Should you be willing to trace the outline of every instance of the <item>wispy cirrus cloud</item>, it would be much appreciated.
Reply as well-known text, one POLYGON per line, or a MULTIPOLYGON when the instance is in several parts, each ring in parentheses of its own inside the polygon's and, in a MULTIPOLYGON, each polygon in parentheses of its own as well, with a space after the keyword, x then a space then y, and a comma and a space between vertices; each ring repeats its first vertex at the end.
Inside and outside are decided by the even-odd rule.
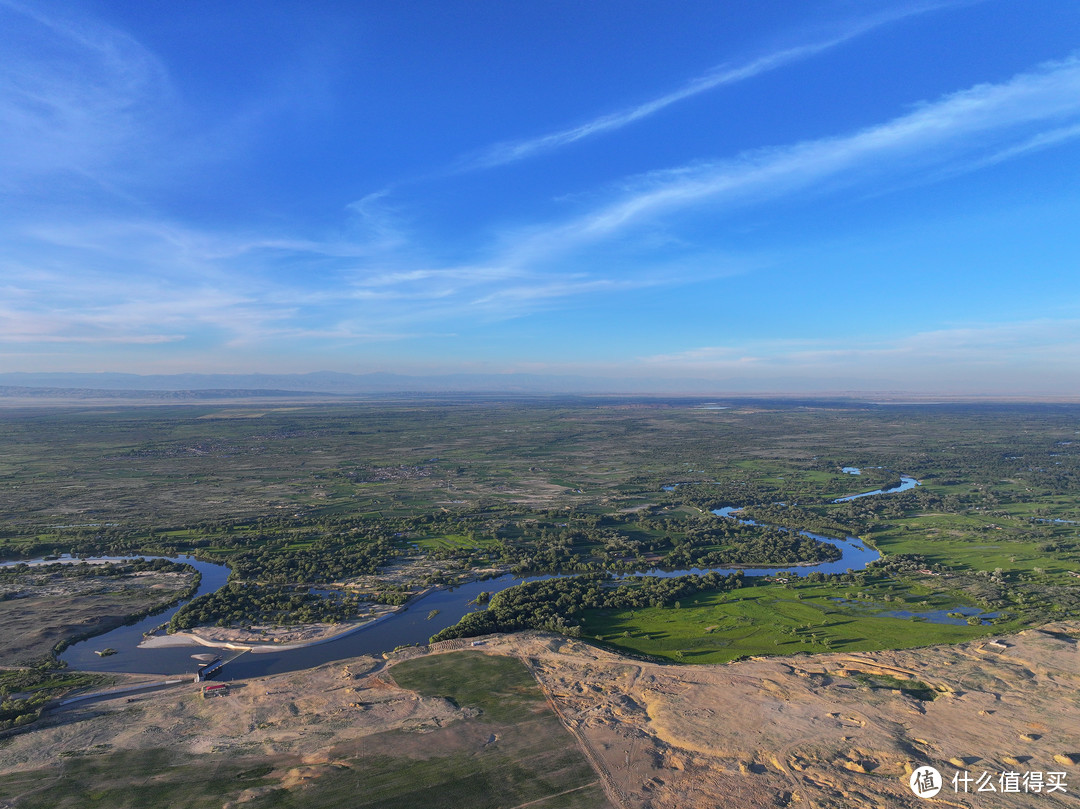
POLYGON ((514 252, 521 260, 533 260, 613 237, 669 213, 704 207, 743 206, 797 193, 847 186, 868 187, 902 178, 938 179, 943 169, 954 172, 970 171, 1062 143, 1080 135, 1080 56, 1073 55, 997 84, 982 84, 921 105, 896 119, 849 134, 754 151, 729 159, 705 161, 626 179, 608 201, 573 219, 513 234, 514 252))
POLYGON ((177 343, 199 334, 214 334, 216 339, 231 339, 281 326, 297 315, 297 305, 285 294, 277 294, 274 283, 253 283, 253 275, 231 271, 227 261, 210 258, 199 249, 180 249, 195 235, 187 229, 160 224, 100 221, 96 229, 37 226, 28 232, 9 226, 4 231, 3 248, 0 252, 0 272, 10 293, 0 300, 0 344, 65 343, 139 344, 177 343))
MULTIPOLYGON (((794 194, 852 185, 861 189, 899 178, 935 178, 944 170, 970 170, 1054 146, 1080 134, 1080 58, 1069 57, 997 84, 980 85, 925 104, 891 121, 852 133, 652 173, 625 181, 614 198, 573 219, 504 235, 469 263, 420 262, 387 234, 384 249, 374 249, 372 240, 310 240, 239 233, 215 233, 159 221, 95 222, 54 226, 38 223, 22 234, 62 255, 74 251, 82 255, 79 277, 50 269, 49 263, 23 261, 30 277, 13 262, 5 280, 17 290, 34 290, 53 312, 68 311, 74 330, 57 330, 61 336, 96 327, 85 320, 84 301, 95 301, 131 334, 159 334, 164 323, 181 330, 198 323, 239 340, 286 334, 396 335, 449 330, 464 320, 518 317, 585 297, 683 284, 739 272, 750 260, 728 260, 721 256, 693 262, 699 269, 672 271, 671 259, 638 261, 631 246, 625 262, 581 260, 591 246, 632 233, 672 212, 705 210, 722 215, 725 206, 744 206, 794 194), (194 302, 190 308, 160 308, 155 302, 174 297, 194 302), (150 289, 141 295, 131 281, 138 271, 150 289), (197 289, 214 291, 200 298, 197 289)), ((687 254, 716 248, 689 246, 687 254)))
POLYGON ((839 33, 811 42, 781 49, 761 55, 739 64, 721 64, 690 80, 682 87, 636 105, 598 116, 586 122, 538 136, 497 143, 460 159, 451 171, 461 172, 498 167, 564 147, 580 141, 617 130, 650 117, 678 103, 724 86, 735 84, 821 54, 890 23, 952 5, 957 3, 924 3, 893 9, 883 13, 851 22, 839 33))
MULTIPOLYGON (((215 310, 193 305, 191 300, 162 301, 152 296, 138 296, 112 302, 92 301, 82 296, 77 299, 53 299, 48 308, 37 305, 19 307, 0 306, 0 343, 21 344, 53 343, 116 344, 147 345, 183 341, 185 337, 185 329, 214 320, 215 310), (198 318, 192 317, 198 311, 198 318)), ((220 315, 223 309, 232 309, 228 302, 214 295, 209 297, 220 315)), ((230 321, 235 317, 235 312, 230 312, 230 321)))
POLYGON ((941 178, 970 172, 985 168, 1033 153, 1059 146, 1080 137, 1080 123, 1078 123, 1039 132, 1020 142, 1007 145, 1000 150, 984 156, 980 156, 969 162, 948 168, 941 172, 941 178))
MULTIPOLYGON (((338 212, 338 221, 307 226, 283 218, 252 219, 250 224, 155 213, 150 204, 99 205, 99 195, 73 215, 59 205, 43 215, 13 204, 0 229, 0 341, 20 345, 72 343, 278 347, 430 337, 468 330, 485 323, 729 275, 762 265, 761 257, 724 257, 723 237, 697 240, 693 216, 721 223, 727 210, 851 186, 862 192, 974 170, 1060 145, 1080 135, 1080 62, 1074 57, 1023 73, 1006 82, 981 85, 928 102, 889 121, 848 134, 782 145, 626 178, 566 206, 581 205, 576 216, 544 221, 535 213, 532 227, 500 230, 491 208, 460 217, 467 236, 453 246, 432 235, 386 192, 373 193, 338 212)), ((122 185, 130 149, 168 140, 151 123, 155 95, 169 92, 168 78, 154 56, 121 32, 41 19, 19 6, 0 0, 0 13, 20 14, 37 26, 39 52, 0 64, 0 113, 15 126, 0 129, 0 167, 17 162, 19 148, 34 158, 16 168, 24 190, 27 172, 73 172, 122 185), (64 58, 42 60, 51 47, 64 58)), ((715 69, 656 99, 545 136, 497 146, 474 157, 473 168, 500 165, 624 128, 695 96, 812 58, 890 21, 934 7, 924 6, 861 22, 819 40, 715 69)), ((757 344, 719 354, 703 348, 700 359, 750 366, 775 363, 757 344)), ((838 361, 843 348, 817 345, 790 352, 808 363, 838 361)))
POLYGON ((172 94, 167 72, 155 55, 124 32, 85 19, 75 22, 17 2, 0 1, 0 47, 6 53, 0 64, 0 166, 4 185, 21 184, 26 178, 63 171, 109 185, 109 170, 148 146, 152 119, 159 115, 172 94))

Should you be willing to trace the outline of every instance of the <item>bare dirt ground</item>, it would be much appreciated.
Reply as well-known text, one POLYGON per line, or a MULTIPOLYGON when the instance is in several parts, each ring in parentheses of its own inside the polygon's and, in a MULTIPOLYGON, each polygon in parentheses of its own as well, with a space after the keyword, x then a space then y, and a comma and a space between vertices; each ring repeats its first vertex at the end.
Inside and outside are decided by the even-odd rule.
POLYGON ((681 667, 629 661, 579 642, 533 635, 513 636, 497 644, 522 655, 554 702, 565 723, 600 761, 622 806, 663 808, 712 806, 895 807, 926 805, 1036 807, 1075 805, 1080 789, 1080 622, 1031 630, 1004 639, 1004 647, 984 641, 914 650, 753 660, 722 666, 681 667), (990 794, 956 793, 948 782, 955 772, 992 773, 995 787, 1005 771, 1065 772, 1068 792, 990 794), (872 689, 862 682, 866 674, 918 679, 938 690, 934 701, 922 701, 890 688, 872 689), (914 797, 907 784, 909 772, 925 763, 943 772, 947 785, 933 802, 914 797))
POLYGON ((436 728, 467 715, 467 709, 459 709, 444 699, 422 698, 368 675, 383 662, 370 658, 356 658, 306 671, 230 683, 228 696, 203 699, 199 685, 187 683, 168 690, 132 697, 125 696, 47 715, 32 731, 9 737, 0 758, 0 774, 46 766, 63 758, 96 750, 148 749, 162 747, 186 753, 233 752, 255 755, 297 754, 315 761, 335 744, 385 730, 436 728))
POLYGON ((84 633, 99 633, 122 624, 126 617, 141 610, 169 603, 191 584, 193 574, 149 571, 127 575, 73 578, 46 575, 25 575, 14 581, 0 584, 0 595, 8 596, 0 604, 0 665, 14 666, 28 663, 49 654, 58 641, 84 633))
MULTIPOLYGON (((791 806, 853 809, 939 805, 969 807, 1049 807, 1075 805, 1080 783, 1080 622, 1025 631, 996 643, 987 640, 915 650, 760 659, 715 666, 676 666, 630 660, 570 639, 531 632, 487 639, 472 651, 518 656, 531 668, 563 722, 583 747, 614 805, 631 809, 791 806), (907 773, 925 763, 937 767, 948 779, 959 770, 970 774, 1033 771, 1066 773, 1067 793, 955 794, 949 785, 931 802, 916 798, 907 787, 907 773), (919 700, 894 688, 866 685, 868 674, 887 684, 913 677, 936 690, 933 701, 919 700)), ((47 718, 39 728, 7 739, 0 757, 0 774, 46 766, 64 757, 93 751, 166 747, 184 752, 303 758, 305 779, 333 765, 335 748, 387 730, 435 731, 470 716, 469 709, 438 698, 421 698, 396 686, 380 659, 358 658, 304 671, 232 684, 228 696, 203 700, 194 685, 79 708, 47 718)), ((403 660, 423 652, 411 649, 395 657, 403 660)), ((463 647, 458 641, 442 645, 441 652, 463 647)))

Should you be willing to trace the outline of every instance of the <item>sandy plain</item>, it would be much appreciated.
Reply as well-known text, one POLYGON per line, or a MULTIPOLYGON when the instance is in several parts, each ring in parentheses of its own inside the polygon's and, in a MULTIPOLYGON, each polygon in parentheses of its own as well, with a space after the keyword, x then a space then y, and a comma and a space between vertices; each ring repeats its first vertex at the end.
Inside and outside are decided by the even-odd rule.
POLYGON ((676 666, 630 661, 577 642, 534 636, 512 637, 505 642, 525 658, 569 727, 601 763, 617 806, 664 808, 713 806, 764 807, 783 805, 853 809, 937 805, 1032 807, 1076 805, 1080 787, 1080 622, 1025 631, 1004 639, 899 651, 757 659, 719 666, 676 666), (914 796, 908 785, 908 773, 925 763, 936 767, 949 782, 954 773, 989 774, 997 787, 1001 772, 1065 772, 1066 792, 993 793, 955 792, 950 782, 932 802, 914 796), (866 686, 867 675, 919 680, 935 689, 933 701, 918 700, 895 689, 866 686))
POLYGON ((457 640, 430 650, 408 649, 387 659, 357 658, 305 671, 232 684, 228 697, 203 700, 194 685, 72 709, 46 718, 38 728, 6 739, 0 774, 46 766, 66 756, 96 749, 141 749, 165 746, 195 754, 232 753, 283 761, 279 784, 300 789, 332 768, 336 748, 391 729, 429 733, 469 718, 470 708, 403 690, 392 680, 395 662, 422 654, 451 653, 459 649, 519 657, 534 674, 563 723, 589 758, 614 806, 636 809, 790 806, 853 809, 936 805, 970 807, 1049 807, 1075 805, 1080 783, 1080 621, 1047 626, 999 639, 900 651, 756 659, 718 666, 678 666, 632 660, 576 640, 538 633, 491 637, 478 648, 457 640), (907 784, 910 771, 926 762, 946 775, 1015 772, 1064 772, 1067 792, 956 794, 949 785, 931 802, 914 797, 907 784), (883 683, 918 679, 935 691, 933 700, 917 699, 895 688, 867 685, 876 675, 883 683))

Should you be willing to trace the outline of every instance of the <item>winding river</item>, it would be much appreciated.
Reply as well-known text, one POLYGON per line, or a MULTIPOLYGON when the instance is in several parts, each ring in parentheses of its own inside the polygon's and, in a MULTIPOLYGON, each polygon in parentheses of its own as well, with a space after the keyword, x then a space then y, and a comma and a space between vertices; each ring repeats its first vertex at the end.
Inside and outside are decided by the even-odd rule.
MULTIPOLYGON (((495 593, 521 583, 550 578, 554 575, 522 576, 507 574, 496 578, 464 584, 455 588, 434 590, 411 602, 408 608, 316 645, 292 649, 276 649, 251 653, 221 652, 232 659, 222 672, 221 679, 240 679, 306 669, 336 660, 363 655, 377 655, 401 645, 426 643, 431 635, 458 622, 463 615, 478 608, 473 602, 481 592, 495 593)), ((201 646, 138 648, 144 634, 165 623, 183 605, 179 604, 163 612, 70 646, 59 658, 76 670, 158 674, 192 673, 198 667, 193 655, 212 651, 201 646), (115 655, 100 658, 94 651, 109 648, 117 650, 115 655)), ((624 574, 619 578, 635 576, 673 577, 714 571, 725 575, 740 569, 745 576, 772 576, 789 571, 799 577, 815 572, 837 573, 862 570, 881 555, 854 536, 840 539, 804 531, 796 533, 836 546, 841 552, 841 559, 817 564, 784 567, 696 568, 669 570, 652 569, 624 574)), ((203 575, 196 597, 224 586, 230 570, 226 566, 200 561, 186 555, 169 558, 194 566, 203 575)), ((838 499, 834 502, 903 491, 920 484, 905 475, 899 488, 870 491, 838 499)), ((731 507, 713 510, 718 517, 734 519, 739 509, 731 507)))

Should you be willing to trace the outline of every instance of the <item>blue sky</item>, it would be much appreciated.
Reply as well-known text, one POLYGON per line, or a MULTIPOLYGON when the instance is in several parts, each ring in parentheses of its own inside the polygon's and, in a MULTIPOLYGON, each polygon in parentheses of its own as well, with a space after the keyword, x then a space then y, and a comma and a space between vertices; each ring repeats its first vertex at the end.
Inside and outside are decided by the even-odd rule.
POLYGON ((336 2, 32 3, 0 1, 0 325, 0 371, 542 373, 628 378, 716 380, 716 390, 899 391, 946 393, 1076 393, 1080 371, 1080 4, 1063 0, 836 2, 336 2))

